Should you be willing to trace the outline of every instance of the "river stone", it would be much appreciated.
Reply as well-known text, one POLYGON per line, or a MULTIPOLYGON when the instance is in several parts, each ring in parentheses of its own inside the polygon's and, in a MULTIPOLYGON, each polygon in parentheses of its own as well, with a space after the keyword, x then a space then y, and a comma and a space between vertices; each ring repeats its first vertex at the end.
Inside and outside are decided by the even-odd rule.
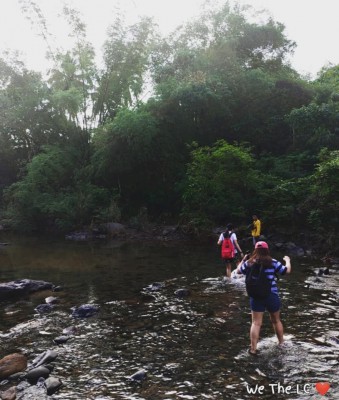
POLYGON ((185 288, 180 288, 182 289, 178 289, 175 291, 175 295, 180 298, 188 297, 190 294, 190 290, 185 288))
POLYGON ((10 375, 8 378, 9 381, 19 381, 23 379, 26 375, 26 372, 17 372, 17 373, 10 375))
POLYGON ((0 398, 3 400, 15 400, 16 398, 16 387, 14 386, 4 391, 0 392, 0 398))
POLYGON ((39 366, 39 367, 34 368, 27 372, 26 377, 26 378, 31 384, 35 384, 38 380, 40 377, 45 378, 46 378, 49 376, 50 372, 51 371, 47 368, 43 366, 39 366))
POLYGON ((45 302, 48 304, 55 304, 59 302, 59 299, 56 297, 50 296, 46 298, 45 297, 45 302))
POLYGON ((49 304, 42 304, 38 305, 35 309, 35 311, 36 311, 41 314, 49 313, 53 308, 53 306, 49 304))
POLYGON ((141 381, 145 379, 147 374, 147 371, 143 369, 141 370, 140 370, 135 373, 128 378, 135 381, 141 381))
POLYGON ((72 312, 72 316, 76 318, 86 318, 90 317, 94 315, 98 312, 100 307, 98 305, 92 304, 85 304, 78 307, 73 307, 71 308, 72 312))
POLYGON ((78 331, 77 327, 75 326, 71 326, 64 328, 62 332, 65 335, 71 336, 72 335, 76 335, 78 331))
POLYGON ((53 288, 53 284, 48 282, 36 280, 24 279, 20 279, 22 280, 17 280, 5 283, 0 283, 0 299, 7 299, 11 296, 26 294, 27 293, 31 293, 43 290, 49 290, 53 288))
POLYGON ((63 344, 67 342, 70 338, 69 336, 64 335, 62 336, 56 337, 53 341, 54 343, 60 345, 58 344, 63 344))
POLYGON ((53 361, 58 357, 58 353, 52 350, 47 350, 47 351, 41 354, 34 359, 32 363, 35 366, 33 367, 37 367, 41 365, 46 364, 53 361))
POLYGON ((148 291, 154 292, 155 291, 160 291, 165 286, 164 283, 158 282, 154 282, 156 283, 153 283, 147 286, 146 289, 148 291))
POLYGON ((46 368, 51 372, 54 370, 54 365, 50 364, 45 364, 42 366, 46 368))
POLYGON ((17 389, 17 395, 16 400, 48 400, 47 392, 45 387, 37 386, 39 385, 33 385, 35 386, 31 386, 24 388, 23 388, 20 392, 18 386, 17 389))
POLYGON ((61 380, 58 378, 52 377, 47 378, 44 383, 47 390, 47 394, 50 395, 54 394, 57 390, 59 390, 62 385, 63 385, 61 380))
POLYGON ((18 372, 21 372, 25 370, 27 366, 27 358, 23 355, 18 353, 14 353, 9 355, 8 355, 1 359, 0 362, 0 379, 6 378, 18 372))

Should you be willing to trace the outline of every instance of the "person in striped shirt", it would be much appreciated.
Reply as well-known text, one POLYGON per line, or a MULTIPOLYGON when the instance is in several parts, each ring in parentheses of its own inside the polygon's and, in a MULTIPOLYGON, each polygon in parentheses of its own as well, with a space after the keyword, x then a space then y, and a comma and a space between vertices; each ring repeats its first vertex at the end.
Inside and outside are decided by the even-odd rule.
POLYGON ((270 256, 268 244, 264 241, 260 241, 255 244, 255 249, 251 255, 246 255, 239 264, 236 270, 238 274, 246 275, 253 264, 258 263, 263 265, 268 278, 271 282, 271 292, 269 296, 260 299, 250 297, 250 303, 252 318, 252 322, 250 330, 250 339, 251 343, 249 351, 250 355, 257 355, 257 346, 263 319, 264 312, 267 310, 269 312, 271 321, 280 346, 284 343, 283 330, 283 325, 280 318, 280 313, 281 303, 275 276, 280 275, 289 274, 291 271, 291 264, 289 256, 284 256, 285 265, 270 256))

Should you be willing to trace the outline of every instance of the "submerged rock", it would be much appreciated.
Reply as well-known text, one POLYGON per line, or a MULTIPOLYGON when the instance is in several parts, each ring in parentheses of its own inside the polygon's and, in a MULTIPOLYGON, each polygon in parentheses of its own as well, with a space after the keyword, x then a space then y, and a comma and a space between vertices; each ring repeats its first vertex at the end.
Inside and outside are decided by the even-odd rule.
POLYGON ((35 312, 36 311, 41 314, 49 313, 53 308, 53 305, 47 304, 41 304, 39 305, 35 308, 35 312))
POLYGON ((53 343, 60 345, 58 344, 63 344, 67 342, 70 338, 70 336, 64 335, 62 336, 56 337, 53 341, 55 342, 53 343))
POLYGON ((147 371, 142 369, 143 370, 140 370, 135 373, 128 378, 132 380, 135 381, 141 381, 145 379, 147 374, 147 371))
POLYGON ((75 335, 77 334, 78 330, 76 326, 70 326, 65 328, 64 328, 62 332, 63 334, 68 336, 75 335))
POLYGON ((99 312, 100 307, 98 305, 94 304, 85 304, 78 307, 73 307, 71 308, 72 312, 72 316, 76 318, 87 318, 92 316, 99 312))
POLYGON ((180 288, 182 289, 178 289, 174 292, 177 297, 181 298, 188 297, 190 294, 191 293, 189 289, 185 288, 180 288))

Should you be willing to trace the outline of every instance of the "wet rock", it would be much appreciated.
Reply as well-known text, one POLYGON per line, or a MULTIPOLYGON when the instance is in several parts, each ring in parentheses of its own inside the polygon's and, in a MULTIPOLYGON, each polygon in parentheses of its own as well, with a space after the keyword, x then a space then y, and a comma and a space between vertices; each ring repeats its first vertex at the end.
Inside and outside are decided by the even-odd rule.
POLYGON ((65 238, 66 240, 81 241, 85 241, 93 239, 93 234, 90 232, 82 231, 84 232, 78 231, 80 232, 73 232, 66 235, 65 238))
POLYGON ((55 304, 59 302, 59 299, 56 297, 50 296, 46 298, 45 297, 45 301, 46 303, 52 305, 50 304, 55 304))
POLYGON ((177 297, 181 298, 188 297, 190 294, 190 290, 185 288, 180 288, 182 289, 178 289, 174 292, 177 297))
POLYGON ((69 336, 64 335, 62 336, 56 337, 53 341, 54 343, 59 345, 62 344, 66 343, 70 338, 69 336))
POLYGON ((49 377, 49 378, 45 380, 44 384, 46 388, 48 396, 53 394, 60 389, 61 386, 63 385, 61 380, 59 378, 53 377, 49 377))
POLYGON ((145 379, 147 375, 147 371, 142 369, 143 370, 140 370, 135 373, 128 378, 132 380, 135 381, 141 381, 145 379))
POLYGON ((38 356, 33 360, 32 365, 35 367, 37 367, 41 365, 46 364, 53 361, 58 357, 58 353, 52 350, 48 350, 38 356))
POLYGON ((17 280, 5 283, 0 283, 0 300, 5 299, 7 300, 10 296, 22 295, 39 291, 44 290, 49 290, 53 288, 53 284, 48 282, 35 280, 26 279, 17 280))
POLYGON ((147 286, 146 289, 148 291, 153 292, 161 290, 165 285, 163 283, 159 282, 154 282, 156 283, 153 283, 147 286))
POLYGON ((1 391, 0 394, 0 398, 3 400, 15 400, 16 398, 16 387, 14 386, 5 391, 1 391))
POLYGON ((338 345, 339 345, 339 337, 331 336, 329 338, 330 342, 331 341, 338 345))
POLYGON ((53 308, 53 305, 47 304, 41 304, 39 305, 35 308, 35 311, 39 312, 37 313, 43 314, 51 312, 53 308))
POLYGON ((19 386, 18 384, 17 389, 17 395, 16 400, 47 400, 48 398, 46 388, 39 385, 36 385, 32 386, 28 385, 28 387, 23 385, 19 386))
POLYGON ((18 381, 22 380, 26 376, 26 372, 17 372, 17 373, 10 375, 8 378, 9 381, 18 381))
POLYGON ((23 355, 18 353, 14 353, 9 355, 8 355, 1 359, 0 362, 0 379, 6 378, 18 372, 20 372, 24 371, 27 367, 27 358, 23 355))
POLYGON ((156 299, 157 298, 153 295, 148 293, 144 293, 141 295, 141 299, 144 303, 145 302, 155 301, 156 299))
POLYGON ((49 370, 51 373, 53 371, 54 367, 52 364, 44 364, 43 366, 49 370))
POLYGON ((50 372, 50 370, 44 366, 40 366, 35 368, 34 368, 27 372, 26 377, 26 379, 30 382, 28 383, 35 384, 38 380, 40 378, 46 378, 49 376, 50 372))
POLYGON ((92 304, 85 304, 78 307, 71 307, 72 313, 71 315, 76 318, 87 318, 92 316, 99 312, 100 307, 98 305, 92 304))
POLYGON ((78 330, 75 326, 70 326, 65 328, 64 328, 62 332, 63 334, 68 336, 75 335, 77 334, 78 330))
POLYGON ((119 223, 111 222, 109 223, 103 224, 102 223, 101 228, 103 228, 105 232, 109 234, 114 236, 118 234, 120 234, 126 230, 126 227, 119 223))
POLYGON ((62 287, 60 286, 53 286, 52 290, 53 292, 57 292, 62 291, 62 287))

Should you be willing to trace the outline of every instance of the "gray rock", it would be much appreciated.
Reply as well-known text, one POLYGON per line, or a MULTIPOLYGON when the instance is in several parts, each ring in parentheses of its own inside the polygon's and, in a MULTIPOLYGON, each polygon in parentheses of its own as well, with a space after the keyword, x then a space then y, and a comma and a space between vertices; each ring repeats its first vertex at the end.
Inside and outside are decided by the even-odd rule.
POLYGON ((70 336, 64 335, 62 336, 56 337, 53 341, 55 342, 53 343, 60 345, 58 344, 63 344, 67 342, 70 338, 70 336))
POLYGON ((17 386, 17 393, 16 400, 48 400, 47 391, 45 387, 38 386, 34 385, 36 386, 29 386, 19 391, 19 386, 17 386))
POLYGON ((62 385, 63 385, 61 380, 59 378, 53 377, 48 377, 50 378, 46 379, 44 383, 47 391, 47 394, 50 395, 54 394, 57 390, 59 390, 62 385))
POLYGON ((48 304, 55 304, 59 302, 59 299, 56 297, 50 296, 46 298, 45 297, 45 302, 48 304))
POLYGON ((190 290, 185 288, 180 288, 182 289, 178 289, 175 291, 175 295, 180 298, 188 297, 190 294, 190 290))
POLYGON ((43 353, 38 356, 33 360, 32 365, 35 367, 37 367, 41 365, 46 364, 53 361, 58 357, 58 353, 52 350, 47 350, 47 351, 43 353))
POLYGON ((35 311, 36 311, 41 314, 49 313, 53 308, 53 306, 49 304, 42 304, 38 305, 35 309, 35 311))
POLYGON ((31 383, 35 384, 38 380, 40 378, 47 378, 50 374, 50 370, 47 368, 43 366, 39 366, 39 367, 34 368, 27 372, 26 377, 27 380, 31 383))
POLYGON ((128 378, 135 381, 141 381, 145 379, 147 374, 147 371, 142 369, 143 370, 140 370, 135 373, 128 378))
POLYGON ((72 316, 76 318, 87 318, 92 316, 99 312, 100 307, 98 305, 92 304, 85 304, 78 307, 73 307, 71 308, 72 312, 72 316))
POLYGON ((70 326, 65 328, 64 328, 62 332, 63 334, 68 336, 75 335, 77 334, 78 330, 75 326, 70 326))
POLYGON ((53 288, 53 284, 49 282, 34 280, 26 279, 17 280, 5 283, 0 283, 0 300, 7 299, 11 296, 19 295, 23 295, 29 293, 31 293, 43 290, 49 290, 53 288))

